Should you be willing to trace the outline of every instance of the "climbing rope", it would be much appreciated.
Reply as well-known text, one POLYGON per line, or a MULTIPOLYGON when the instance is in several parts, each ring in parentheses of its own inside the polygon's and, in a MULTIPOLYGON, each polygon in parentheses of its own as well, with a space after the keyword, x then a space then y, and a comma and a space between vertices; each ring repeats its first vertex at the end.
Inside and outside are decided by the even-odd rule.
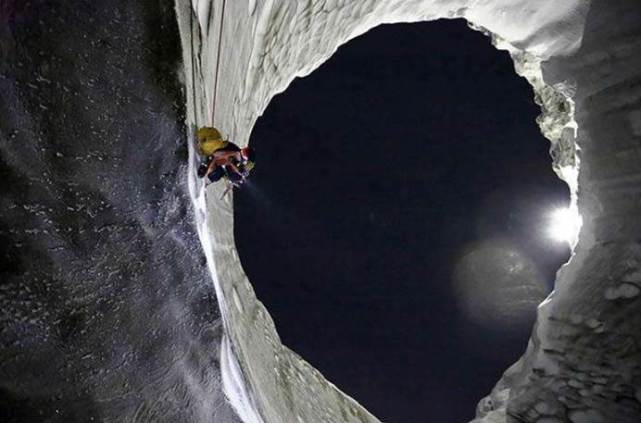
MULTIPOLYGON (((222 44, 222 39, 224 23, 226 0, 222 0, 222 5, 219 29, 218 40, 216 63, 216 67, 214 81, 211 117, 211 126, 215 127, 215 118, 217 94, 218 82, 222 44)), ((194 12, 192 7, 190 15, 190 23, 191 37, 190 41, 192 72, 192 90, 194 114, 194 123, 197 129, 201 127, 198 124, 198 115, 196 106, 197 102, 196 91, 194 48, 194 40, 193 18, 194 12)), ((236 184, 231 182, 227 187, 222 196, 221 199, 232 189, 239 186, 236 184)))
POLYGON ((214 83, 212 111, 211 118, 211 122, 212 126, 215 126, 215 121, 216 103, 218 82, 219 68, 222 40, 225 11, 226 0, 222 0, 222 6, 220 23, 219 28, 219 34, 217 52, 216 67, 214 83))
POLYGON ((195 71, 194 48, 194 41, 193 18, 194 13, 193 8, 190 8, 190 42, 191 60, 192 82, 192 95, 194 119, 194 123, 198 129, 198 115, 196 106, 197 104, 197 100, 195 87, 196 83, 195 76, 195 71))

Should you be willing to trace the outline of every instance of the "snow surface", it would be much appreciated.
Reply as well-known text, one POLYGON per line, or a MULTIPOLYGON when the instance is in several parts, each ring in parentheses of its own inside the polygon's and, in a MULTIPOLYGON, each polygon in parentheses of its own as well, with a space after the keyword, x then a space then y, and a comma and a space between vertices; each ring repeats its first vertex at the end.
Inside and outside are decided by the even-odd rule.
MULTIPOLYGON (((247 143, 253 124, 275 94, 284 90, 294 77, 310 74, 342 44, 381 23, 424 21, 459 17, 467 19, 471 26, 490 35, 496 47, 510 51, 517 72, 530 82, 543 112, 537 121, 544 135, 551 141, 552 167, 568 184, 584 223, 571 262, 559 272, 555 291, 540 305, 537 321, 525 355, 505 373, 490 395, 478 403, 476 423, 519 421, 558 422, 641 422, 641 407, 639 403, 641 330, 638 296, 641 255, 641 224, 638 220, 641 172, 639 140, 641 45, 638 24, 641 20, 638 1, 605 2, 537 0, 326 0, 310 1, 276 0, 226 1, 222 39, 218 39, 224 0, 176 1, 182 40, 190 132, 200 125, 215 125, 241 146, 247 143), (218 43, 222 44, 215 122, 211 115, 218 43)), ((225 392, 241 418, 247 422, 375 422, 379 421, 293 352, 281 344, 272 320, 257 298, 242 269, 233 239, 233 215, 231 195, 221 200, 222 186, 213 185, 206 189, 194 176, 195 155, 192 147, 189 180, 199 233, 216 289, 224 325, 222 367, 225 392)))

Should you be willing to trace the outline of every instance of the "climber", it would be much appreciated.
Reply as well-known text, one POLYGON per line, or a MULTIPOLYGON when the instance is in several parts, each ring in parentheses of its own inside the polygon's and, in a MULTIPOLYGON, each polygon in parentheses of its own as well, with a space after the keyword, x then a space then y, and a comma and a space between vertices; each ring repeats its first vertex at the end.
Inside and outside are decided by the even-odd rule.
POLYGON ((202 178, 206 176, 210 182, 215 182, 226 176, 228 181, 237 186, 243 183, 248 176, 254 165, 254 158, 255 154, 252 148, 248 147, 242 149, 228 141, 225 147, 215 151, 206 161, 201 164, 198 170, 198 176, 202 178))
POLYGON ((215 128, 205 127, 198 130, 197 138, 198 140, 198 150, 201 155, 206 157, 206 161, 202 162, 198 170, 198 176, 202 178, 206 176, 210 182, 215 182, 224 177, 234 186, 239 187, 245 180, 254 166, 255 160, 255 153, 253 149, 249 147, 241 148, 235 144, 227 140, 223 140, 219 132, 215 128))

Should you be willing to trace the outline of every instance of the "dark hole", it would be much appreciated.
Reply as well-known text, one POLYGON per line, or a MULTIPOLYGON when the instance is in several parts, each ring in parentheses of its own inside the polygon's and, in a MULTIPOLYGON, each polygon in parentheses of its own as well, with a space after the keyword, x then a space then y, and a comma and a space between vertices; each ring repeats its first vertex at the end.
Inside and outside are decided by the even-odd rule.
POLYGON ((251 186, 239 191, 236 197, 236 237, 242 263, 260 298, 271 312, 283 341, 383 421, 407 422, 472 420, 477 402, 490 391, 504 370, 523 354, 535 317, 535 303, 509 327, 500 325, 502 309, 488 315, 486 303, 494 297, 507 306, 533 293, 543 298, 552 286, 556 270, 568 257, 568 248, 545 237, 547 210, 568 204, 568 188, 552 173, 549 145, 534 122, 540 112, 529 84, 515 74, 508 54, 492 47, 488 38, 457 21, 381 26, 348 43, 309 77, 295 80, 287 91, 274 99, 254 129, 251 142, 259 155, 251 186), (539 285, 505 291, 493 288, 502 279, 513 250, 526 259, 525 270, 538 274, 539 285), (467 298, 492 324, 472 317, 462 308, 452 276, 457 272, 481 278, 479 296, 467 298), (483 242, 490 246, 486 255, 466 256, 483 242), (478 257, 464 266, 460 264, 463 257, 478 257))

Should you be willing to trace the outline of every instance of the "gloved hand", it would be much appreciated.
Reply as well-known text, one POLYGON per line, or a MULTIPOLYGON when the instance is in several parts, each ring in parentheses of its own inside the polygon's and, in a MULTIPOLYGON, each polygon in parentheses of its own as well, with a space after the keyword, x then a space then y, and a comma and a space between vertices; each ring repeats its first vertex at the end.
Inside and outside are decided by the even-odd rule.
POLYGON ((202 178, 206 176, 208 168, 208 165, 205 163, 201 163, 197 170, 197 174, 199 178, 202 178))

